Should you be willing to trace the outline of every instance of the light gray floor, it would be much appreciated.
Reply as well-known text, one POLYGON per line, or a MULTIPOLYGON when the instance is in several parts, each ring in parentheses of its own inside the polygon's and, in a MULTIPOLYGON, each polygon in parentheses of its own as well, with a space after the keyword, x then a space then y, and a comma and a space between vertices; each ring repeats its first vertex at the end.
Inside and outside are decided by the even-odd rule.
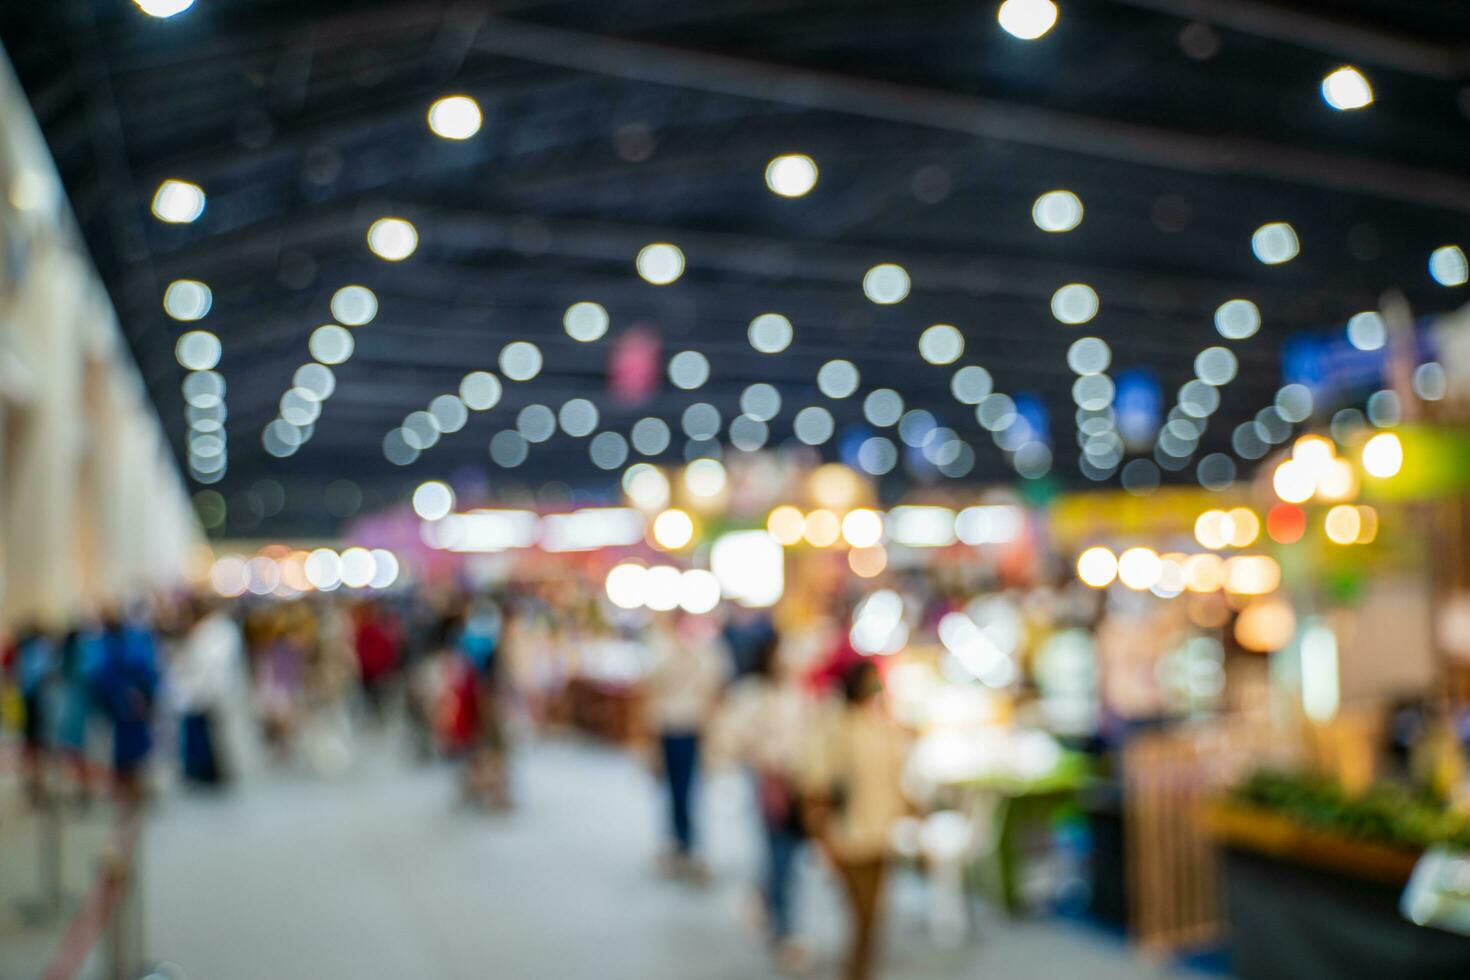
MULTIPOLYGON (((742 785, 734 778, 712 781, 702 801, 715 880, 703 889, 663 880, 653 872, 660 813, 650 779, 632 759, 606 748, 554 742, 522 750, 516 760, 519 807, 507 816, 485 816, 456 806, 452 770, 442 766, 412 767, 386 742, 337 779, 266 773, 221 799, 177 795, 160 803, 144 851, 150 956, 177 964, 175 975, 212 980, 239 978, 617 978, 709 980, 771 976, 765 953, 743 924, 754 854, 742 785)), ((990 923, 963 950, 937 950, 923 931, 921 886, 909 880, 896 888, 887 932, 887 976, 922 978, 971 976, 1112 978, 1173 975, 1134 959, 1122 944, 1079 926, 990 923)), ((810 860, 802 871, 801 929, 820 959, 816 976, 831 976, 841 936, 840 908, 822 869, 810 860)))

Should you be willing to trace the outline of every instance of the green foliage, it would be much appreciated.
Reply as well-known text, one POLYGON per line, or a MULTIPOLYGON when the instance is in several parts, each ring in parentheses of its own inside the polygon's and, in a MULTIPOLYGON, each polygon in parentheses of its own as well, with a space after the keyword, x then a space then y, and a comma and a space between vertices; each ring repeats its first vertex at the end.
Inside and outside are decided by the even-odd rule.
POLYGON ((1359 796, 1349 796, 1337 783, 1318 777, 1262 770, 1254 773, 1231 793, 1232 801, 1274 811, 1310 826, 1356 838, 1412 849, 1422 849, 1439 843, 1463 849, 1470 848, 1470 818, 1448 809, 1428 795, 1395 783, 1376 783, 1359 796))

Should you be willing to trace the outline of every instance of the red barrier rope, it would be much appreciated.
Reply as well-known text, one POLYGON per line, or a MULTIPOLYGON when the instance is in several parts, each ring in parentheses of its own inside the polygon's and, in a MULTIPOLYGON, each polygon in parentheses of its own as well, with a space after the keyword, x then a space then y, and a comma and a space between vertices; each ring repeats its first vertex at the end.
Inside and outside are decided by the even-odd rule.
POLYGON ((117 911, 130 877, 134 874, 134 856, 141 825, 140 811, 134 808, 123 820, 115 836, 111 852, 104 857, 103 867, 81 908, 72 919, 43 975, 43 980, 74 980, 90 952, 117 911))

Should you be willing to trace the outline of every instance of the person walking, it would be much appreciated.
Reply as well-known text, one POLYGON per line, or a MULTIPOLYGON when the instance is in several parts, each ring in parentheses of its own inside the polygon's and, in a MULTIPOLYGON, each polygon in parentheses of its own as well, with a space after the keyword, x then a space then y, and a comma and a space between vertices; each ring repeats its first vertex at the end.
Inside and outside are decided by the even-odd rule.
POLYGON ((892 825, 909 811, 902 789, 902 776, 908 753, 908 736, 889 713, 879 672, 870 658, 854 663, 842 676, 841 699, 825 717, 811 743, 807 764, 808 822, 842 883, 850 914, 850 938, 843 976, 849 980, 866 980, 874 976, 878 957, 878 936, 892 825))
POLYGON ((666 871, 698 882, 707 878, 707 867, 696 856, 696 831, 693 804, 698 775, 701 734, 718 701, 729 670, 729 657, 722 649, 715 625, 708 617, 672 613, 673 618, 655 623, 651 640, 651 665, 644 684, 644 703, 648 727, 657 737, 668 804, 671 844, 660 860, 666 871))
POLYGON ((780 640, 773 629, 751 650, 745 676, 730 687, 725 714, 730 748, 749 773, 765 850, 765 860, 760 889, 768 941, 778 967, 788 973, 804 973, 810 962, 809 952, 794 940, 794 896, 795 872, 806 841, 806 829, 799 788, 800 749, 809 720, 809 699, 781 656, 780 640))

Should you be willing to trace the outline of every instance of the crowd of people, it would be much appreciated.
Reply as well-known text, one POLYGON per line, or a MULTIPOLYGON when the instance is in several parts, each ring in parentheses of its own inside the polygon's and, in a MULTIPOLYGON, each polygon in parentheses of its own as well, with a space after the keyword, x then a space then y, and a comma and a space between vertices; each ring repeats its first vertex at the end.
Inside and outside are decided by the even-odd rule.
POLYGON ((225 788, 267 765, 298 767, 328 778, 349 768, 369 733, 390 727, 404 732, 417 759, 456 759, 464 802, 493 811, 513 806, 512 745, 521 731, 555 732, 570 716, 559 703, 584 651, 612 639, 638 652, 630 748, 649 758, 666 802, 667 842, 657 866, 670 877, 691 885, 706 881, 696 797, 707 760, 738 764, 749 776, 752 824, 765 856, 757 879, 761 922, 777 965, 791 972, 804 972, 812 958, 799 940, 794 884, 799 858, 808 848, 825 857, 847 897, 853 923, 846 977, 871 976, 891 826, 907 812, 901 778, 908 753, 904 732, 886 709, 879 671, 824 620, 781 632, 766 612, 734 609, 703 615, 674 612, 620 620, 547 587, 475 594, 414 592, 390 597, 322 596, 231 605, 203 595, 109 613, 59 636, 37 629, 16 631, 6 647, 5 664, 23 737, 24 773, 32 800, 89 802, 110 782, 120 803, 139 805, 158 781, 146 778, 148 762, 201 790, 225 788))

